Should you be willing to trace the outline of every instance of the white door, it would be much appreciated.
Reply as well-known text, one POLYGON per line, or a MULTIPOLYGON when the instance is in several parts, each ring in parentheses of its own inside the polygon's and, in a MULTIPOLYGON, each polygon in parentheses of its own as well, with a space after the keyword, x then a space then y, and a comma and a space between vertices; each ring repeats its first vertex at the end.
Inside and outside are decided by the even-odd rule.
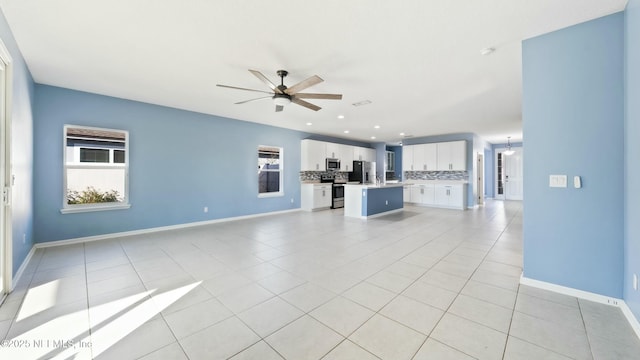
POLYGON ((8 102, 11 85, 7 79, 9 78, 11 59, 8 52, 0 40, 0 184, 2 187, 2 202, 0 205, 0 301, 10 291, 11 287, 12 268, 11 253, 11 216, 10 197, 11 193, 10 152, 10 118, 7 116, 8 112, 8 102))
POLYGON ((508 200, 523 200, 523 173, 522 148, 511 148, 514 152, 512 155, 506 156, 505 169, 505 198, 508 200))

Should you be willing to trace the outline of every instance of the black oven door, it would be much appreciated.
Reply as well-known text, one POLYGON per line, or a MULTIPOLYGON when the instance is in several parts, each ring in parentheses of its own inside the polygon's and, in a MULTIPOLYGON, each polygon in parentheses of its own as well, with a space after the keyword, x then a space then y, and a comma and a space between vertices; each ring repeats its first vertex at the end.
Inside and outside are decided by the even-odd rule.
POLYGON ((332 208, 336 209, 337 208, 343 208, 344 206, 344 185, 340 184, 334 184, 332 188, 332 208))

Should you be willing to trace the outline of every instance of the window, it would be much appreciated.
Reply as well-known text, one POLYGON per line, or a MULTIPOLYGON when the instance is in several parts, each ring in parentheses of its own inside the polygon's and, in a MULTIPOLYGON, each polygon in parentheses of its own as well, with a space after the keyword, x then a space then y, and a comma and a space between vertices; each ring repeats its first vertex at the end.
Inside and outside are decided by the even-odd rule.
POLYGON ((62 212, 66 213, 129 208, 128 199, 128 131, 95 128, 70 125, 64 125, 64 195, 62 212))
POLYGON ((259 197, 276 196, 283 196, 283 188, 282 184, 283 174, 282 148, 269 146, 258 146, 258 193, 259 197))

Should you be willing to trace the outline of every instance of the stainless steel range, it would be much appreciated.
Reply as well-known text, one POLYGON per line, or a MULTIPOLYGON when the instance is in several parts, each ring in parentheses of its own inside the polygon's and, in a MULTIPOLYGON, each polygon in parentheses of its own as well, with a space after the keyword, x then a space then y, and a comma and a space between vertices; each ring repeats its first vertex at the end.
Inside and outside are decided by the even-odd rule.
POLYGON ((344 208, 344 186, 346 182, 343 180, 336 180, 335 175, 331 174, 332 175, 321 175, 321 183, 333 183, 332 188, 332 202, 331 209, 344 208))
POLYGON ((332 208, 334 209, 339 208, 343 208, 344 206, 344 188, 345 184, 344 183, 340 183, 334 182, 333 186, 332 187, 332 208))

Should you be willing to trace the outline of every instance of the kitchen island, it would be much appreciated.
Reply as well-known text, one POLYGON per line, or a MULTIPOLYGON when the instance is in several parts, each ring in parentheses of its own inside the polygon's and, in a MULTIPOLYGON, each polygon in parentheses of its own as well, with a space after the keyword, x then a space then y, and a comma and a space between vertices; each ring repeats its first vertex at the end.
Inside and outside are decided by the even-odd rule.
POLYGON ((396 212, 402 211, 403 207, 403 183, 393 183, 380 185, 370 184, 349 184, 345 185, 344 198, 344 216, 360 218, 364 219, 396 212))

